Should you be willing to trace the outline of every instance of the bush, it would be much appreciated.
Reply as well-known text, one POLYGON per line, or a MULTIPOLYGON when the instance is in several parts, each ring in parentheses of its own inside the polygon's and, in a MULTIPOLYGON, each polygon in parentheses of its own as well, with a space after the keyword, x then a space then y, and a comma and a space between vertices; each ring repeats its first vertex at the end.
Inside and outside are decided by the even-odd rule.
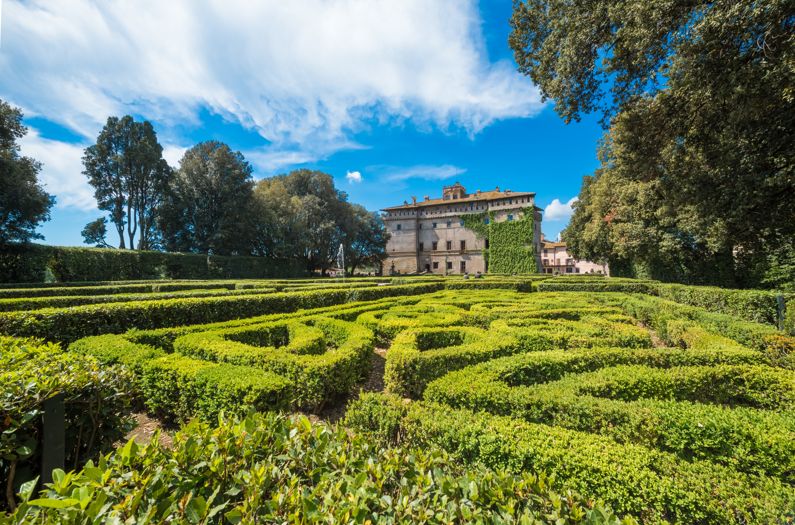
POLYGON ((777 325, 778 319, 777 292, 758 290, 737 290, 706 286, 692 286, 677 284, 658 284, 657 293, 661 298, 692 306, 704 308, 712 312, 731 315, 749 321, 777 325))
POLYGON ((350 393, 367 371, 373 347, 373 333, 366 328, 340 319, 327 318, 310 311, 279 321, 268 318, 259 322, 235 321, 224 325, 196 326, 148 332, 133 331, 123 335, 105 335, 85 338, 72 343, 70 350, 91 355, 108 364, 123 364, 135 373, 142 401, 148 409, 167 419, 184 421, 195 415, 212 420, 222 408, 228 412, 242 413, 248 409, 271 410, 290 408, 319 409, 326 403, 350 393))
POLYGON ((498 416, 423 402, 404 402, 397 398, 378 394, 368 394, 353 403, 347 412, 346 423, 356 430, 376 430, 375 436, 388 436, 392 441, 411 446, 435 446, 444 449, 465 463, 481 463, 497 468, 507 468, 515 472, 548 472, 555 478, 555 488, 576 490, 588 497, 600 498, 620 513, 631 514, 645 522, 664 522, 714 524, 744 523, 765 524, 784 522, 792 518, 795 507, 795 490, 772 478, 742 474, 722 466, 700 461, 685 462, 672 455, 631 444, 619 444, 609 438, 498 416), (382 416, 388 423, 379 422, 382 416))
POLYGON ((18 488, 20 484, 35 478, 40 472, 43 403, 54 395, 63 394, 66 426, 66 460, 68 465, 75 466, 100 451, 109 448, 112 443, 124 435, 128 427, 127 412, 129 408, 131 377, 119 368, 102 366, 92 357, 63 352, 59 346, 31 340, 0 337, 0 391, 2 395, 0 410, 0 477, 3 487, 18 488))
POLYGON ((30 310, 48 308, 60 308, 85 305, 89 304, 116 303, 149 300, 158 300, 195 297, 213 297, 236 296, 271 293, 276 289, 260 287, 255 289, 232 290, 225 288, 214 288, 171 292, 153 293, 147 293, 99 295, 75 296, 71 295, 63 296, 41 297, 6 299, 0 298, 0 312, 9 311, 30 310))
POLYGON ((297 260, 283 260, 261 257, 231 256, 209 256, 202 254, 191 254, 144 251, 50 246, 29 244, 6 247, 0 257, 0 282, 45 282, 49 276, 56 281, 120 281, 136 279, 191 279, 293 277, 305 275, 305 265, 297 260))
POLYGON ((764 356, 755 351, 687 350, 666 349, 656 350, 598 349, 530 353, 491 361, 452 373, 431 383, 425 392, 425 399, 449 405, 516 417, 529 421, 606 435, 622 443, 632 442, 674 453, 686 460, 697 458, 720 462, 746 472, 765 473, 795 483, 795 419, 791 410, 776 412, 741 408, 737 405, 791 405, 792 372, 749 365, 763 362, 764 356), (684 398, 692 401, 721 404, 700 404, 675 401, 684 398), (640 364, 656 367, 619 366, 640 364))
POLYGON ((440 289, 440 283, 398 286, 386 286, 346 290, 291 292, 225 297, 193 298, 141 301, 80 306, 61 309, 43 309, 34 311, 0 313, 0 332, 18 336, 33 336, 55 341, 70 342, 86 336, 108 333, 120 333, 132 327, 143 329, 219 321, 280 312, 291 312, 299 309, 316 308, 360 300, 371 300, 386 297, 426 293, 440 289))
POLYGON ((635 523, 630 519, 622 522, 606 509, 575 494, 558 494, 551 490, 547 478, 528 474, 519 476, 480 467, 462 468, 440 452, 375 447, 365 439, 298 417, 290 420, 274 415, 252 415, 239 422, 222 419, 217 429, 204 424, 193 424, 177 437, 172 448, 162 447, 156 438, 143 449, 131 442, 112 455, 75 473, 56 473, 54 483, 39 495, 24 493, 25 503, 7 520, 11 523, 114 523, 118 522, 197 523, 440 523, 530 523, 562 525, 635 523))

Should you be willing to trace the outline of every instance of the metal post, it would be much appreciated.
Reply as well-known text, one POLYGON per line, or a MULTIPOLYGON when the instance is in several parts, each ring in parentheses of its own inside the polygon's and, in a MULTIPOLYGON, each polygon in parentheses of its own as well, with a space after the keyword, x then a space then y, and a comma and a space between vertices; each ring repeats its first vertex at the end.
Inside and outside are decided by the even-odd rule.
POLYGON ((52 471, 57 468, 64 469, 65 465, 65 419, 64 394, 59 394, 48 399, 43 402, 43 422, 41 479, 42 483, 52 483, 52 471))
POLYGON ((786 307, 786 303, 783 294, 778 294, 776 298, 777 300, 777 322, 779 330, 784 330, 785 328, 786 307))

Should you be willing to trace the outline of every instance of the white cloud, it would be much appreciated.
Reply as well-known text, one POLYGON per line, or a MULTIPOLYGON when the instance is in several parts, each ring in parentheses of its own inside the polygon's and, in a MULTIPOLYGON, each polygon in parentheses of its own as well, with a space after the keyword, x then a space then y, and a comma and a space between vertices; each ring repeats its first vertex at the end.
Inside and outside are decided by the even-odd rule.
POLYGON ((445 180, 465 173, 466 169, 452 165, 416 165, 407 167, 389 166, 375 166, 368 168, 368 171, 372 171, 379 175, 379 178, 388 182, 398 182, 410 179, 437 180, 445 180))
POLYGON ((113 1, 85 0, 4 0, 3 47, 0 56, 0 96, 23 108, 26 115, 50 118, 92 141, 108 116, 134 112, 156 122, 163 143, 185 143, 179 132, 186 124, 199 125, 199 111, 204 107, 261 134, 270 143, 252 163, 259 168, 281 169, 288 162, 310 162, 351 147, 350 137, 374 122, 400 124, 408 122, 420 128, 458 129, 473 135, 498 119, 532 116, 542 108, 538 90, 507 60, 490 62, 483 38, 476 0, 372 0, 304 0, 251 2, 247 0, 168 0, 113 1))
POLYGON ((561 220, 569 220, 573 212, 572 206, 579 198, 575 196, 567 201, 566 203, 562 203, 559 199, 555 198, 544 210, 544 214, 543 216, 544 220, 554 221, 561 220))
POLYGON ((82 159, 84 145, 67 143, 43 138, 34 130, 30 130, 20 141, 22 154, 32 157, 42 164, 42 168, 39 178, 46 190, 57 197, 56 207, 61 208, 71 207, 86 211, 97 209, 93 188, 88 184, 88 180, 82 173, 83 168, 82 159))
POLYGON ((163 158, 167 161, 169 165, 175 169, 179 167, 179 164, 184 154, 188 148, 171 144, 167 144, 163 146, 163 158))
POLYGON ((362 176, 360 172, 358 171, 348 171, 346 175, 346 179, 349 183, 353 184, 354 183, 361 183, 362 181, 362 176))

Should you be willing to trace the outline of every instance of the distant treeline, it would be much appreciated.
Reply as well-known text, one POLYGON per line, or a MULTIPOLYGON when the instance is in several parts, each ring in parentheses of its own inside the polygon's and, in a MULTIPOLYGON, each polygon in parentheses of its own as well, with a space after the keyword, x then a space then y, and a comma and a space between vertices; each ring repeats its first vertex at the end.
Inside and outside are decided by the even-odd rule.
MULTIPOLYGON (((100 248, 112 248, 107 238, 108 225, 118 233, 118 249, 220 256, 257 256, 267 258, 268 262, 234 264, 243 267, 277 268, 289 261, 290 275, 295 274, 295 260, 300 262, 298 273, 325 271, 338 265, 337 255, 342 245, 348 272, 364 266, 377 266, 385 256, 387 232, 378 214, 348 201, 347 193, 337 189, 330 174, 306 169, 255 182, 252 168, 241 153, 218 141, 202 142, 187 150, 176 168, 168 165, 151 122, 110 116, 93 146, 86 148, 83 158, 84 174, 95 191, 97 207, 107 214, 87 224, 82 233, 85 243, 100 248)), ((24 248, 25 244, 40 237, 35 228, 49 217, 49 211, 56 200, 41 187, 37 177, 42 166, 34 159, 20 155, 17 141, 27 133, 19 110, 0 100, 0 247, 7 253, 38 253, 42 248, 24 248)), ((89 266, 105 258, 127 262, 157 259, 153 253, 136 256, 78 256, 89 266)), ((212 277, 214 269, 174 270, 177 276, 212 277)), ((71 258, 73 253, 93 254, 106 252, 67 252, 55 248, 56 262, 71 258)), ((83 262, 64 270, 62 275, 82 274, 83 262)), ((139 271, 145 273, 165 265, 154 263, 139 271)), ((31 275, 27 269, 9 271, 4 274, 31 275)), ((33 274, 44 270, 37 262, 31 266, 33 274)), ((181 254, 163 261, 188 260, 181 254)), ((103 268, 97 268, 98 273, 87 277, 99 279, 103 268)), ((255 276, 275 275, 269 269, 255 276)))

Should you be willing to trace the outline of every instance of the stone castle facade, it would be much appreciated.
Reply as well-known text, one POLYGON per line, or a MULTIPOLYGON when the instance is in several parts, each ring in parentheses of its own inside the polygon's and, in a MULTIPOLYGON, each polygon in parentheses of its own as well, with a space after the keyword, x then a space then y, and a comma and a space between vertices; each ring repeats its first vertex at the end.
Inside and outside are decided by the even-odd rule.
POLYGON ((434 273, 439 274, 487 273, 488 269, 484 250, 489 248, 489 240, 466 227, 464 218, 469 215, 484 216, 484 222, 518 221, 531 213, 534 220, 534 232, 532 241, 535 253, 537 272, 541 267, 541 210, 535 206, 535 193, 496 189, 491 191, 468 193, 462 185, 457 182, 443 188, 442 197, 433 199, 426 196, 421 202, 412 197, 412 202, 384 209, 383 219, 391 237, 387 244, 387 257, 383 264, 384 275, 397 274, 434 273))

